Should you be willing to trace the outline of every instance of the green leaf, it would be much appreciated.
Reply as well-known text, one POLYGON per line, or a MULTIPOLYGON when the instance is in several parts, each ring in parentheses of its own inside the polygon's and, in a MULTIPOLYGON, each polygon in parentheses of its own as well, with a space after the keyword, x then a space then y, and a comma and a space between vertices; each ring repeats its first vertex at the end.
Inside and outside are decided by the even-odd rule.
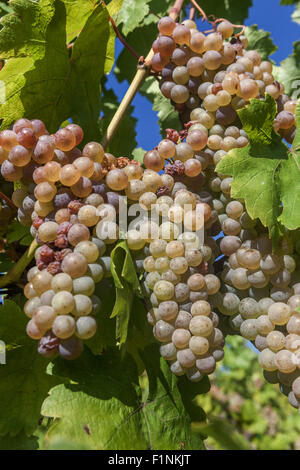
POLYGON ((292 97, 292 99, 298 99, 300 96, 300 41, 294 42, 294 52, 283 61, 282 61, 279 67, 274 67, 274 75, 276 79, 284 85, 285 89, 285 93, 292 97))
MULTIPOLYGON (((263 224, 269 228, 270 236, 276 241, 281 231, 280 224, 282 224, 290 230, 294 230, 300 226, 300 160, 299 147, 300 141, 298 133, 291 151, 281 140, 280 136, 273 130, 273 122, 277 112, 275 100, 268 95, 265 101, 251 100, 251 104, 239 112, 239 115, 245 130, 248 134, 250 141, 249 145, 241 149, 235 149, 229 152, 217 166, 217 171, 233 177, 232 188, 232 197, 245 199, 247 211, 252 219, 259 218, 263 224)), ((297 121, 300 119, 299 108, 298 104, 297 121)))
POLYGON ((73 382, 70 384, 60 385, 51 390, 50 395, 43 404, 42 415, 55 418, 55 422, 48 432, 47 440, 50 444, 54 440, 62 439, 70 443, 95 449, 135 449, 144 448, 144 436, 141 435, 137 410, 140 404, 138 388, 138 378, 133 360, 128 355, 122 360, 120 352, 113 350, 95 358, 86 352, 73 365, 59 359, 55 361, 54 373, 61 377, 65 377, 73 382))
POLYGON ((292 20, 297 23, 300 24, 300 2, 298 2, 295 8, 295 10, 292 15, 292 20))
POLYGON ((205 415, 202 409, 193 403, 194 398, 198 395, 209 391, 209 381, 207 377, 198 383, 191 383, 184 377, 179 378, 172 374, 168 363, 160 357, 157 344, 153 344, 146 347, 141 354, 143 360, 145 364, 150 387, 145 392, 147 395, 147 405, 144 409, 147 422, 147 426, 151 434, 152 448, 165 450, 172 449, 193 449, 195 450, 204 448, 201 436, 194 434, 191 429, 191 424, 193 420, 205 420, 205 415))
POLYGON ((178 114, 175 110, 170 101, 162 95, 159 88, 159 84, 156 79, 151 78, 147 78, 145 82, 142 86, 140 90, 141 94, 147 97, 151 101, 153 102, 153 110, 157 112, 158 122, 162 136, 166 128, 180 128, 180 124, 178 114))
MULTIPOLYGON (((137 145, 135 128, 137 119, 132 116, 133 106, 129 106, 109 146, 108 151, 117 157, 119 156, 130 155, 137 145)), ((119 105, 118 98, 112 89, 107 89, 103 84, 101 102, 101 112, 103 116, 100 121, 101 134, 104 135, 119 105)))
POLYGON ((222 419, 212 418, 208 424, 195 424, 193 427, 194 430, 200 433, 211 437, 221 445, 223 450, 252 450, 252 448, 244 437, 236 431, 234 427, 229 423, 222 419))
POLYGON ((88 19, 93 12, 97 8, 98 0, 62 0, 65 6, 66 10, 66 37, 67 43, 76 38, 81 32, 88 19))
POLYGON ((149 12, 149 8, 148 4, 151 0, 136 0, 134 3, 130 0, 124 0, 121 8, 118 14, 118 25, 123 23, 122 32, 126 35, 136 29, 138 26, 149 12))
POLYGON ((102 4, 93 9, 71 49, 67 48, 66 28, 67 22, 65 5, 60 1, 41 0, 40 2, 28 2, 24 0, 13 0, 11 3, 16 13, 5 17, 4 26, 0 33, 0 57, 8 59, 0 74, 0 78, 6 86, 6 101, 0 107, 0 112, 3 119, 2 128, 10 126, 12 122, 24 115, 30 118, 36 117, 42 119, 50 132, 54 132, 64 120, 71 118, 86 130, 85 140, 94 140, 100 137, 98 122, 100 110, 100 89, 99 84, 103 74, 110 72, 114 59, 114 45, 115 35, 110 26, 108 12, 102 4))
POLYGON ((96 286, 95 295, 99 297, 101 301, 101 308, 94 316, 99 326, 95 335, 90 339, 85 342, 93 354, 97 355, 102 353, 104 349, 115 345, 115 336, 116 324, 115 320, 110 318, 115 302, 115 287, 110 279, 104 279, 96 286))
MULTIPOLYGON (((153 22, 151 24, 143 26, 137 28, 126 37, 126 41, 130 44, 133 45, 137 53, 141 56, 146 56, 152 46, 152 44, 157 35, 158 31, 156 26, 153 22)), ((137 68, 137 59, 125 48, 124 48, 118 58, 114 70, 115 75, 118 81, 121 82, 125 80, 131 82, 136 72, 137 68)))
POLYGON ((120 345, 126 342, 127 335, 134 294, 141 295, 141 291, 138 279, 135 270, 134 264, 129 249, 125 240, 118 243, 118 244, 111 253, 111 270, 116 289, 116 301, 110 318, 116 317, 116 338, 119 338, 120 345))
POLYGON ((0 2, 0 9, 5 12, 8 13, 12 13, 13 10, 12 9, 10 6, 3 2, 0 2))
POLYGON ((246 27, 245 32, 246 37, 247 37, 249 42, 248 49, 255 50, 261 54, 262 60, 267 60, 271 54, 273 54, 278 48, 274 44, 270 36, 270 33, 261 29, 258 29, 258 25, 253 25, 250 27, 246 27))
POLYGON ((143 163, 144 156, 146 152, 142 147, 138 147, 137 149, 136 147, 132 153, 133 159, 141 163, 143 163))
POLYGON ((245 20, 248 16, 248 11, 252 4, 252 0, 245 0, 242 2, 239 0, 228 0, 224 1, 214 0, 201 0, 201 6, 207 15, 212 15, 216 18, 225 18, 230 21, 236 24, 243 24, 245 20))
POLYGON ((7 435, 8 436, 0 437, 0 450, 37 450, 39 446, 38 443, 38 438, 34 436, 32 436, 28 437, 25 433, 20 433, 15 436, 12 437, 7 435))
POLYGON ((11 260, 7 254, 8 253, 0 253, 0 271, 1 273, 5 273, 12 268, 15 263, 15 262, 11 260))
POLYGON ((122 288, 124 285, 124 281, 127 281, 130 285, 135 293, 141 294, 140 286, 135 270, 134 264, 132 259, 131 254, 126 241, 124 240, 117 244, 111 253, 111 268, 112 274, 116 287, 122 288))
POLYGON ((31 237, 31 241, 28 243, 30 244, 32 240, 29 229, 28 227, 24 227, 18 220, 14 220, 8 227, 7 232, 7 239, 8 243, 12 243, 17 241, 21 241, 23 239, 27 238, 28 236, 31 237))
POLYGON ((28 435, 32 434, 37 427, 40 416, 41 406, 50 388, 57 384, 59 380, 45 373, 48 361, 37 354, 37 343, 29 338, 26 334, 26 325, 27 321, 26 317, 17 304, 7 299, 4 305, 0 307, 0 339, 5 342, 7 349, 5 365, 0 365, 0 393, 1 397, 0 406, 0 436, 9 435, 12 437, 23 431, 28 435))
MULTIPOLYGON (((147 365, 151 382, 149 393, 145 387, 143 396, 139 385, 136 367, 129 355, 122 356, 120 351, 110 350, 101 356, 94 357, 87 353, 73 364, 60 360, 55 361, 54 373, 61 377, 67 378, 70 383, 58 386, 51 390, 50 396, 44 401, 42 414, 56 419, 47 434, 47 441, 50 445, 60 439, 74 446, 105 450, 180 449, 184 444, 184 449, 203 449, 202 437, 192 434, 190 427, 191 419, 185 407, 185 403, 178 385, 178 379, 170 372, 169 367, 163 360, 159 361, 158 345, 149 348, 145 353, 152 364, 151 375, 148 363, 147 365)), ((189 385, 185 383, 189 391, 186 396, 189 400, 196 394, 204 390, 201 384, 192 384, 194 392, 190 392, 189 385)), ((203 417, 203 413, 199 407, 199 416, 203 417)))

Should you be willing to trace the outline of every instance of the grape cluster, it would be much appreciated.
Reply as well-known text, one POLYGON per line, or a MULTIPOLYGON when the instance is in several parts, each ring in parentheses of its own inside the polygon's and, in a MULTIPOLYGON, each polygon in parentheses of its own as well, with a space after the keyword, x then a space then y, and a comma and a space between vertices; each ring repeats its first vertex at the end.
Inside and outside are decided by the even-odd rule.
MULTIPOLYGON (((207 229, 207 236, 218 237, 219 253, 224 257, 213 267, 220 270, 221 290, 209 299, 213 309, 229 320, 223 325, 223 332, 237 332, 254 343, 260 351, 260 362, 265 371, 266 379, 274 383, 280 383, 283 393, 287 394, 292 405, 299 408, 300 392, 300 372, 297 361, 299 348, 298 308, 300 304, 299 275, 299 232, 291 233, 287 231, 280 244, 274 252, 266 230, 259 221, 251 219, 242 200, 231 199, 231 178, 216 172, 215 167, 230 150, 247 146, 248 137, 241 124, 237 112, 248 104, 252 98, 264 99, 266 93, 273 97, 277 104, 277 113, 273 128, 289 143, 293 142, 296 129, 295 116, 296 102, 284 93, 284 87, 274 79, 272 63, 262 60, 258 52, 247 49, 248 41, 245 36, 233 37, 234 27, 229 21, 220 21, 214 32, 206 35, 198 31, 195 23, 189 19, 179 25, 169 18, 163 18, 158 23, 159 37, 153 44, 152 68, 161 77, 160 88, 163 95, 171 101, 180 114, 186 130, 179 132, 169 132, 168 138, 180 145, 173 159, 189 167, 194 157, 201 165, 201 171, 197 177, 200 183, 197 190, 207 194, 206 201, 217 215, 207 229)), ((156 151, 164 158, 159 146, 156 151)), ((185 167, 181 175, 187 175, 185 167)))
POLYGON ((293 253, 293 243, 288 239, 283 241, 276 251, 272 251, 272 244, 266 235, 243 241, 237 236, 228 235, 222 239, 220 244, 222 252, 230 258, 225 262, 221 277, 223 281, 223 293, 215 300, 215 304, 222 314, 228 316, 230 327, 241 334, 246 339, 252 341, 260 352, 259 361, 263 369, 266 380, 280 384, 282 392, 287 395, 291 404, 298 408, 300 395, 296 385, 299 381, 294 382, 300 375, 299 363, 300 329, 300 315, 297 309, 300 305, 300 295, 299 272, 295 269, 300 267, 297 253, 293 253))
POLYGON ((296 102, 285 95, 283 85, 276 81, 272 73, 273 66, 270 62, 261 60, 260 54, 254 50, 247 50, 248 40, 246 36, 233 37, 234 27, 229 21, 222 21, 215 27, 215 31, 206 35, 199 31, 194 21, 187 20, 180 24, 165 16, 158 23, 159 36, 152 45, 154 53, 151 64, 153 70, 161 76, 160 87, 162 94, 171 101, 180 114, 184 123, 195 122, 189 129, 188 143, 194 144, 195 150, 200 150, 206 146, 215 151, 222 150, 226 152, 232 149, 247 146, 247 136, 243 130, 238 130, 232 125, 239 121, 237 111, 245 106, 253 98, 264 98, 266 93, 270 95, 277 101, 278 113, 274 122, 274 128, 289 142, 293 141, 295 134, 295 116, 296 102))
MULTIPOLYGON (((22 166, 16 166, 21 185, 11 197, 18 208, 18 216, 21 223, 28 225, 39 246, 35 254, 36 265, 29 270, 24 293, 28 300, 25 306, 25 313, 30 319, 27 326, 28 335, 39 342, 38 351, 49 358, 58 353, 66 359, 74 359, 83 351, 82 341, 95 335, 97 326, 94 316, 100 306, 99 298, 93 295, 97 283, 110 274, 110 263, 109 252, 119 238, 118 212, 121 196, 127 196, 129 207, 138 204, 147 214, 154 211, 159 219, 139 220, 127 231, 127 242, 136 262, 145 271, 144 290, 152 307, 148 315, 155 337, 163 343, 161 354, 171 361, 171 369, 178 375, 186 372, 191 380, 198 380, 214 370, 216 362, 223 357, 224 338, 218 327, 218 319, 207 300, 220 289, 220 281, 213 273, 212 265, 217 247, 212 237, 206 237, 206 243, 201 245, 195 230, 209 227, 218 215, 206 201, 207 195, 187 190, 194 187, 196 191, 204 181, 201 162, 194 158, 194 150, 186 143, 175 143, 165 138, 159 145, 157 150, 149 151, 144 157, 145 171, 139 163, 105 153, 101 145, 95 142, 88 143, 81 152, 77 146, 82 141, 83 133, 79 126, 70 125, 50 137, 44 127, 42 135, 38 135, 33 127, 35 122, 22 119, 15 124, 12 131, 3 131, 0 135, 0 142, 11 149, 1 168, 2 176, 10 182, 15 179, 7 175, 11 153, 15 154, 16 140, 20 139, 19 134, 30 135, 36 139, 27 150, 31 160, 22 160, 22 166), (188 229, 179 236, 179 225, 183 221, 188 229), (164 174, 157 174, 166 165, 164 174), (39 160, 35 159, 39 145, 39 160), (163 165, 156 163, 163 158, 163 165)), ((23 140, 24 148, 29 143, 23 140)))
POLYGON ((21 119, 14 124, 12 130, 0 132, 1 154, 7 158, 2 162, 1 174, 6 181, 20 181, 20 186, 13 192, 12 201, 18 208, 18 219, 24 226, 30 226, 31 235, 37 240, 39 246, 35 254, 36 265, 28 271, 24 294, 28 300, 24 309, 25 313, 30 319, 27 326, 27 332, 30 337, 39 341, 38 352, 47 357, 51 357, 58 353, 65 359, 74 359, 80 355, 83 349, 82 341, 91 338, 96 333, 97 327, 95 316, 101 307, 100 299, 94 293, 95 287, 105 276, 110 276, 110 257, 105 255, 109 245, 117 240, 118 236, 113 239, 108 239, 105 230, 105 220, 116 202, 117 194, 107 192, 101 180, 116 159, 109 154, 105 155, 102 146, 95 142, 88 143, 81 152, 78 147, 83 138, 83 131, 79 126, 72 124, 60 130, 54 135, 49 135, 42 121, 21 119))
POLYGON ((300 402, 300 370, 296 362, 300 336, 300 314, 295 310, 300 304, 300 289, 297 279, 299 264, 299 234, 286 233, 274 252, 266 230, 259 221, 250 219, 243 201, 231 199, 231 177, 217 173, 215 167, 230 149, 246 147, 249 141, 236 112, 255 98, 264 99, 266 92, 275 98, 278 109, 273 128, 291 143, 295 134, 295 102, 284 94, 284 87, 273 79, 271 63, 262 60, 257 51, 247 51, 247 37, 232 37, 235 27, 227 21, 221 21, 213 33, 206 35, 198 31, 194 22, 190 20, 178 24, 168 17, 158 21, 159 37, 153 44, 152 69, 161 76, 160 88, 163 95, 170 99, 180 114, 185 128, 179 132, 171 128, 156 148, 145 153, 143 165, 125 157, 117 158, 106 152, 98 142, 91 142, 79 149, 83 139, 83 129, 72 123, 50 136, 41 120, 19 119, 11 129, 0 132, 0 152, 1 174, 6 181, 19 183, 11 198, 18 209, 18 220, 28 227, 39 245, 35 255, 36 265, 28 271, 24 293, 28 300, 24 310, 29 319, 27 330, 29 336, 39 341, 38 352, 49 358, 59 353, 64 359, 75 359, 82 353, 84 340, 91 338, 97 331, 95 316, 101 307, 100 299, 94 294, 96 285, 110 275, 110 253, 123 233, 121 208, 126 195, 125 211, 130 223, 126 231, 126 238, 137 272, 142 275, 142 287, 148 308, 147 318, 156 339, 161 343, 160 351, 175 375, 185 375, 195 383, 215 370, 216 363, 222 359, 226 333, 236 332, 253 342, 261 352, 260 359, 267 380, 279 383, 293 405, 298 407, 300 402), (135 219, 137 205, 142 215, 135 219))

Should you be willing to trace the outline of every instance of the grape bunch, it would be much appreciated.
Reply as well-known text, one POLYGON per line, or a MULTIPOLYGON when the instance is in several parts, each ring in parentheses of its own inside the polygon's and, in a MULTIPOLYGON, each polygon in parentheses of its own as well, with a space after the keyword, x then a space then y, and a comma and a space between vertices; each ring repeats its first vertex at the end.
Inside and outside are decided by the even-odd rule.
POLYGON ((222 252, 230 258, 225 262, 221 277, 224 283, 222 295, 214 300, 221 314, 228 316, 230 327, 252 342, 260 352, 259 362, 263 369, 266 380, 280 384, 282 392, 286 394, 292 406, 299 408, 299 380, 295 380, 300 376, 299 364, 300 315, 297 309, 300 305, 300 285, 297 281, 299 277, 299 261, 297 253, 293 253, 293 245, 289 239, 283 241, 276 251, 272 251, 272 246, 269 239, 264 235, 244 242, 236 236, 228 236, 223 238, 220 244, 222 252))
POLYGON ((248 104, 252 98, 264 99, 266 92, 276 100, 277 112, 273 128, 289 143, 293 142, 296 130, 295 113, 297 103, 284 93, 284 87, 274 79, 272 63, 262 60, 257 51, 247 50, 248 40, 242 35, 233 37, 234 27, 229 21, 220 21, 213 32, 207 35, 198 31, 195 23, 189 19, 180 24, 167 17, 158 22, 159 37, 153 44, 152 69, 161 77, 160 88, 163 95, 170 100, 178 111, 185 128, 182 132, 170 131, 168 137, 179 144, 185 150, 174 157, 187 165, 193 149, 197 161, 201 163, 203 180, 198 187, 209 195, 207 201, 218 216, 207 230, 207 235, 218 238, 218 246, 223 257, 215 267, 219 272, 221 288, 210 300, 213 308, 227 320, 223 326, 223 332, 237 332, 250 341, 261 351, 259 361, 265 371, 266 379, 274 383, 279 383, 292 405, 299 408, 300 399, 299 341, 298 313, 296 309, 300 306, 299 285, 299 231, 292 233, 287 230, 275 252, 266 229, 259 221, 251 219, 242 200, 231 199, 231 186, 232 178, 216 172, 215 167, 230 150, 247 146, 248 137, 241 124, 237 112, 248 104))
POLYGON ((79 356, 83 348, 82 341, 95 335, 97 326, 94 316, 100 306, 99 298, 93 295, 97 283, 110 274, 110 263, 109 252, 119 238, 118 214, 121 196, 127 196, 129 207, 137 203, 147 213, 154 210, 159 220, 138 220, 127 233, 127 243, 136 260, 141 262, 145 272, 144 289, 151 305, 147 320, 154 326, 154 335, 162 343, 161 354, 171 362, 171 369, 178 375, 185 373, 193 380, 198 380, 214 370, 216 362, 223 357, 224 337, 218 327, 218 317, 206 300, 220 289, 220 280, 212 272, 213 252, 217 247, 209 236, 202 246, 194 230, 211 225, 217 214, 205 201, 208 195, 191 192, 188 188, 198 188, 204 181, 201 162, 194 158, 194 151, 185 143, 175 144, 167 138, 158 145, 159 151, 150 151, 144 156, 145 171, 139 163, 105 153, 101 145, 94 142, 87 144, 81 152, 77 147, 83 139, 82 129, 75 125, 70 125, 50 137, 44 127, 41 136, 32 127, 36 121, 22 119, 17 122, 11 131, 2 131, 0 141, 8 155, 1 168, 2 176, 11 182, 16 168, 21 185, 13 194, 12 199, 19 209, 18 216, 21 223, 28 225, 39 246, 35 255, 36 265, 29 270, 24 293, 28 300, 25 306, 25 313, 30 319, 27 326, 28 335, 39 342, 38 352, 50 358, 58 352, 63 358, 73 359, 79 356), (31 159, 22 160, 19 167, 11 163, 11 154, 15 155, 19 134, 35 136, 35 144, 21 140, 31 159), (188 149, 189 156, 184 165, 180 160, 171 162, 175 155, 184 155, 188 149), (179 235, 179 224, 184 221, 188 229, 179 235), (164 164, 157 166, 157 160, 162 156, 164 164), (168 159, 164 174, 158 175, 168 159), (35 159, 39 145, 39 160, 35 159), (7 167, 13 170, 8 176, 7 167))
POLYGON ((115 192, 107 193, 101 181, 105 173, 104 164, 110 165, 115 158, 109 155, 105 156, 102 146, 94 142, 87 144, 81 152, 77 146, 83 140, 83 130, 73 123, 50 137, 42 121, 21 119, 11 129, 0 133, 1 153, 6 157, 1 166, 2 177, 7 181, 20 182, 19 186, 12 195, 12 200, 18 208, 18 219, 23 225, 28 226, 39 246, 35 254, 36 265, 28 271, 24 294, 28 300, 24 309, 25 313, 30 319, 27 326, 27 332, 30 337, 39 341, 38 352, 47 357, 51 357, 58 353, 64 358, 73 359, 79 356, 83 349, 82 341, 91 338, 96 332, 98 326, 94 317, 102 306, 100 300, 94 293, 95 287, 104 277, 110 275, 110 256, 104 256, 107 249, 118 237, 108 240, 103 230, 107 214, 113 207, 108 201, 115 205, 115 192))
POLYGON ((25 314, 29 317, 27 332, 30 337, 39 341, 38 352, 48 358, 60 354, 64 359, 77 359, 83 350, 83 341, 95 336, 97 328, 96 315, 101 308, 101 300, 93 293, 103 278, 111 276, 110 253, 120 238, 125 237, 137 271, 148 309, 147 319, 160 346, 160 355, 169 362, 172 372, 196 382, 214 371, 218 361, 222 360, 226 335, 235 332, 253 342, 260 351, 260 360, 267 380, 280 384, 293 406, 300 407, 300 371, 297 362, 300 335, 298 307, 300 303, 299 274, 299 233, 286 232, 275 252, 266 229, 259 221, 251 219, 243 201, 231 198, 232 178, 216 172, 216 166, 230 150, 247 146, 249 139, 236 113, 254 98, 265 99, 266 92, 276 100, 277 110, 273 128, 288 142, 292 142, 296 131, 295 115, 296 103, 284 94, 284 87, 274 79, 271 62, 263 61, 257 51, 247 51, 247 37, 232 37, 235 25, 221 20, 213 33, 206 35, 198 31, 194 22, 188 19, 179 25, 168 17, 158 21, 159 37, 153 44, 152 70, 160 77, 160 88, 163 95, 171 100, 184 125, 182 130, 167 129, 166 138, 144 156, 143 165, 125 157, 116 158, 95 141, 79 149, 84 137, 82 128, 72 123, 50 136, 41 120, 19 119, 11 129, 0 132, 0 152, 1 174, 6 181, 19 183, 11 198, 18 209, 18 220, 29 229, 39 245, 35 255, 35 264, 27 273, 25 314), (130 224, 123 228, 124 210, 130 224))
POLYGON ((247 105, 252 98, 264 98, 266 93, 272 96, 277 102, 278 112, 274 122, 274 127, 289 143, 293 141, 295 134, 295 116, 296 102, 285 95, 283 85, 274 79, 272 72, 273 66, 269 61, 262 61, 260 54, 254 50, 247 50, 248 40, 244 35, 233 36, 234 26, 228 21, 222 21, 214 25, 215 31, 206 35, 198 30, 194 21, 187 20, 180 24, 168 17, 163 17, 158 24, 159 36, 152 45, 154 53, 151 64, 153 70, 161 76, 160 87, 161 93, 172 102, 176 110, 178 110, 184 123, 193 125, 189 128, 188 144, 194 144, 196 150, 200 150, 206 146, 215 151, 221 150, 227 152, 233 148, 241 148, 248 144, 247 136, 242 129, 237 130, 235 124, 239 122, 237 111, 247 105))

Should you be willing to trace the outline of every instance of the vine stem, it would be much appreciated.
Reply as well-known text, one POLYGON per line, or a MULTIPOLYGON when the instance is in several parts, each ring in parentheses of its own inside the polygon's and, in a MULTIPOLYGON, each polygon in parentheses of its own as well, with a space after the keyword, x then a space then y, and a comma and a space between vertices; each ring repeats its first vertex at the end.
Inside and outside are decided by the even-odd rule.
POLYGON ((16 211, 17 209, 17 208, 10 198, 6 196, 3 192, 0 192, 0 199, 1 199, 7 202, 7 203, 12 209, 16 211))
POLYGON ((24 271, 33 259, 35 252, 38 246, 36 240, 33 240, 30 246, 27 250, 13 267, 12 269, 7 272, 4 276, 0 278, 0 288, 3 288, 10 284, 18 282, 22 275, 24 271))
POLYGON ((197 0, 191 0, 191 2, 196 9, 201 13, 203 23, 205 21, 209 22, 209 21, 206 14, 202 8, 200 7, 196 1, 197 0))
POLYGON ((195 6, 191 6, 189 15, 189 19, 193 21, 195 18, 196 13, 196 9, 195 6))
POLYGON ((115 33, 118 38, 121 42, 129 51, 135 58, 139 59, 140 57, 136 51, 127 43, 119 31, 113 18, 111 17, 109 18, 115 33))
MULTIPOLYGON (((154 54, 153 50, 151 49, 146 57, 142 66, 138 69, 134 78, 110 123, 107 129, 106 134, 103 139, 102 142, 103 147, 105 148, 109 145, 125 114, 132 101, 139 89, 144 80, 148 74, 149 70, 149 64, 154 54)), ((183 6, 184 0, 176 0, 173 7, 170 11, 169 16, 174 20, 176 20, 183 6)))

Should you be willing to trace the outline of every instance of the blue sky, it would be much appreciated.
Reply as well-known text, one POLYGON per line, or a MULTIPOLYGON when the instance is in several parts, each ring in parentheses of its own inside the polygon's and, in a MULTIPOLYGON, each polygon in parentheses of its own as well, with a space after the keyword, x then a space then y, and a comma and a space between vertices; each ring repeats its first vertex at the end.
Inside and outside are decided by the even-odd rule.
MULTIPOLYGON (((277 52, 270 57, 278 64, 284 59, 293 52, 293 42, 297 41, 300 37, 300 29, 298 24, 294 23, 291 19, 291 15, 294 10, 294 6, 280 6, 280 0, 253 0, 253 6, 249 11, 249 18, 245 21, 245 25, 249 26, 253 24, 258 24, 259 28, 269 31, 274 42, 278 48, 277 52)), ((151 149, 157 145, 161 139, 158 126, 156 113, 152 110, 152 106, 149 101, 138 94, 133 101, 134 111, 133 116, 137 118, 137 124, 136 129, 138 146, 147 150, 151 149)), ((108 80, 108 86, 113 88, 120 100, 123 97, 128 87, 128 83, 123 82, 120 85, 111 73, 108 80)), ((121 51, 123 47, 117 39, 116 46, 116 57, 121 51)), ((149 51, 144 51, 145 55, 149 51)))

